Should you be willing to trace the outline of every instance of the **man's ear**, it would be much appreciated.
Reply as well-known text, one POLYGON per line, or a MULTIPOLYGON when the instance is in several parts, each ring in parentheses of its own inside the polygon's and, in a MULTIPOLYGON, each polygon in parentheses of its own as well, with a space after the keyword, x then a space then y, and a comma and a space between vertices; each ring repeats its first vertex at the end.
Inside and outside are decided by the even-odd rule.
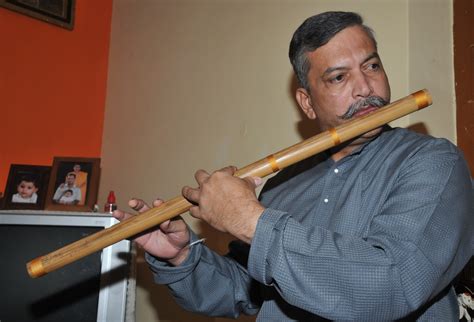
POLYGON ((298 88, 296 91, 296 99, 300 107, 309 119, 316 119, 317 116, 313 108, 313 105, 311 97, 307 91, 303 88, 298 88))

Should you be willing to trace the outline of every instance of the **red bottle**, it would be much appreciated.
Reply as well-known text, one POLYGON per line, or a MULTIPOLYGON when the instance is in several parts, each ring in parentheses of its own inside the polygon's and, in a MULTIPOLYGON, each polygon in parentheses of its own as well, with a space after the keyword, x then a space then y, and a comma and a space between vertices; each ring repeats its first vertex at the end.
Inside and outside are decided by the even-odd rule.
POLYGON ((110 191, 108 197, 107 196, 107 201, 104 207, 104 212, 109 213, 111 214, 113 211, 117 209, 116 201, 116 197, 115 196, 114 191, 110 191))

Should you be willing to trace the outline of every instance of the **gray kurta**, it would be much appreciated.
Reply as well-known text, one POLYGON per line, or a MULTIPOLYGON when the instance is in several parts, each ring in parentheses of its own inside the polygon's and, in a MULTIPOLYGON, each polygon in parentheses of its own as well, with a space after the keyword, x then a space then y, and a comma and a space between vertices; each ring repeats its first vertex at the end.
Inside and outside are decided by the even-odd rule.
POLYGON ((267 208, 259 220, 246 262, 245 247, 232 247, 233 256, 223 257, 216 254, 204 245, 193 245, 190 257, 180 267, 172 267, 147 254, 147 259, 158 283, 167 284, 178 302, 188 310, 213 315, 237 317, 240 313, 257 314, 260 321, 316 321, 323 318, 335 320, 378 321, 394 320, 410 315, 410 320, 429 321, 455 321, 459 318, 456 297, 449 284, 473 254, 474 239, 472 189, 468 168, 460 152, 446 140, 419 135, 404 129, 387 129, 379 137, 352 154, 336 162, 323 156, 313 157, 282 171, 276 176, 268 181, 261 194, 261 201, 267 208), (235 259, 243 249, 244 259, 241 266, 235 259))

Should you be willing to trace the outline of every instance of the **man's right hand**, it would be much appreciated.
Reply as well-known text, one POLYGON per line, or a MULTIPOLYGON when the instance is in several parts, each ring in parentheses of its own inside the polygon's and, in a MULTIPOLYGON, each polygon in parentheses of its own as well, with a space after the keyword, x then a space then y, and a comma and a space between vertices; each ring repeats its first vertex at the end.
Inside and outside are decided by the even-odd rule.
MULTIPOLYGON (((159 225, 157 229, 139 234, 134 240, 147 252, 154 256, 167 261, 172 265, 177 266, 183 262, 187 257, 189 253, 189 247, 185 247, 189 244, 190 238, 190 232, 185 222, 178 216, 178 219, 168 220, 159 225)), ((151 208, 141 199, 131 199, 128 203, 129 206, 140 213, 145 212, 151 208)), ((115 210, 112 215, 117 219, 121 221, 133 216, 132 214, 119 210, 115 210)), ((158 199, 153 202, 153 207, 158 207, 164 202, 158 199)))

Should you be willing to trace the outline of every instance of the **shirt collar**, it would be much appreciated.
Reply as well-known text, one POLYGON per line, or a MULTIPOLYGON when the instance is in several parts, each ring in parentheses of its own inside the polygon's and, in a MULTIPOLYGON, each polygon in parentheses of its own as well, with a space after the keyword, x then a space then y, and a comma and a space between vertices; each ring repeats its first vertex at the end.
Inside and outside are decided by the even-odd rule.
POLYGON ((380 134, 375 138, 363 144, 352 151, 352 152, 336 162, 330 157, 331 154, 327 151, 323 152, 328 155, 327 161, 328 161, 330 165, 332 165, 336 163, 340 164, 349 160, 359 155, 364 151, 369 151, 375 148, 381 140, 381 137, 387 132, 389 132, 393 130, 393 128, 387 124, 385 125, 384 125, 380 134))

